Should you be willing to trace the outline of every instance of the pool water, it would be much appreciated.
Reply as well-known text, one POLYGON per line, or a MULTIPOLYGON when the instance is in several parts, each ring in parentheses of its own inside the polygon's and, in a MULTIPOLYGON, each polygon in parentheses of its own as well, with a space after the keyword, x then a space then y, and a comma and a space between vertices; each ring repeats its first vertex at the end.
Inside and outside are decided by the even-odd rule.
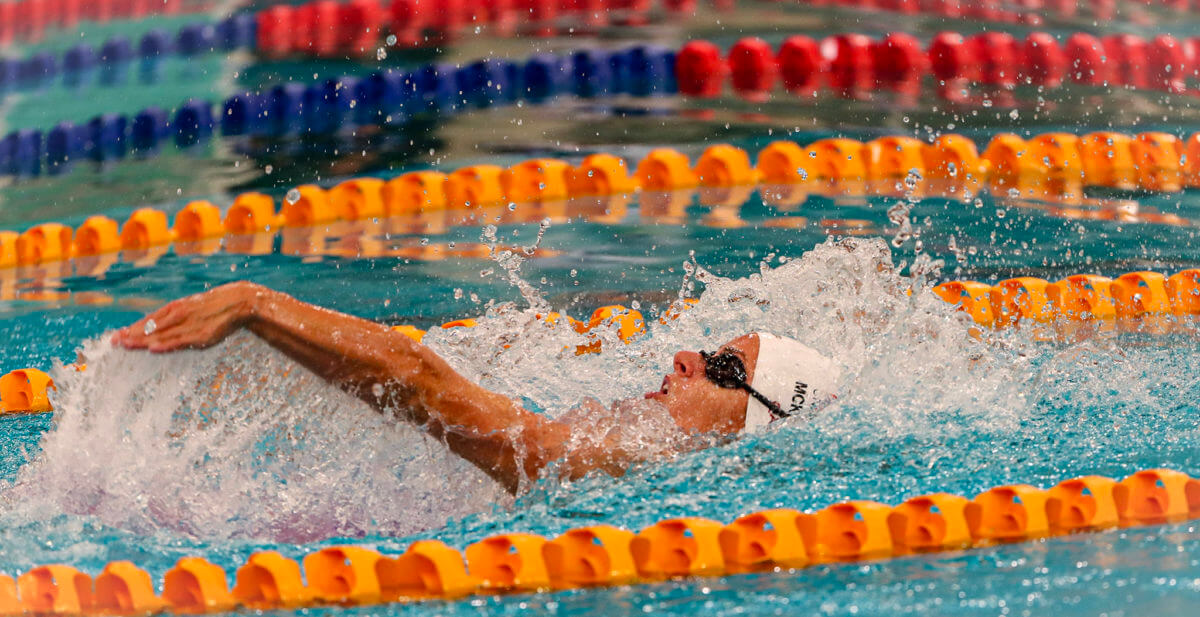
MULTIPOLYGON (((1118 478, 1151 466, 1200 474, 1194 369, 1200 348, 1194 336, 1109 335, 1070 343, 1044 343, 1019 330, 974 339, 964 318, 928 291, 940 281, 1155 270, 1168 273, 1200 266, 1195 237, 1200 195, 1091 192, 1082 207, 987 192, 966 199, 905 196, 902 186, 890 196, 810 195, 787 206, 768 193, 660 195, 548 208, 522 204, 455 225, 417 231, 380 224, 332 227, 302 256, 280 235, 259 255, 227 248, 211 255, 127 256, 98 275, 80 267, 12 272, 0 281, 0 370, 56 365, 58 415, 0 417, 0 572, 15 574, 42 563, 66 563, 94 573, 110 561, 129 558, 157 579, 182 556, 203 555, 232 573, 252 552, 269 547, 295 559, 322 546, 349 543, 398 554, 416 538, 438 538, 458 548, 494 533, 524 531, 553 536, 576 526, 605 523, 636 529, 671 516, 702 516, 724 521, 766 507, 813 509, 851 498, 893 502, 939 490, 969 496, 1001 483, 1050 484, 1091 473, 1118 478), (706 349, 757 328, 793 335, 840 359, 847 376, 846 396, 810 425, 789 424, 704 451, 639 465, 622 478, 546 479, 514 499, 420 432, 374 412, 310 376, 248 335, 211 350, 159 357, 109 349, 102 335, 177 297, 244 278, 365 318, 429 328, 459 317, 488 315, 476 329, 432 330, 425 341, 479 382, 556 416, 587 396, 607 403, 656 388, 676 349, 706 349), (574 356, 574 333, 535 327, 530 302, 582 318, 599 306, 620 303, 644 311, 651 332, 626 347, 609 340, 599 355, 574 356), (511 272, 489 258, 450 255, 471 246, 532 247, 541 249, 511 272), (674 322, 655 319, 682 293, 701 301, 674 322), (414 258, 395 249, 444 246, 439 258, 414 258), (82 354, 88 371, 66 368, 82 354), (536 290, 523 295, 512 276, 536 290)), ((727 142, 754 152, 773 141, 958 131, 982 141, 996 131, 1200 129, 1184 97, 1073 89, 1048 106, 1019 88, 1013 108, 984 113, 938 101, 846 101, 823 95, 813 102, 717 100, 554 101, 546 105, 482 110, 297 145, 268 140, 228 139, 59 177, 21 180, 0 189, 0 224, 16 229, 47 219, 76 225, 92 213, 122 218, 142 204, 174 212, 196 197, 226 206, 239 190, 266 190, 278 198, 295 183, 487 162, 510 164, 542 153, 577 159, 602 149, 636 160, 653 145, 669 144, 695 156, 709 143, 727 142)), ((560 614, 1085 615, 1190 614, 1200 592, 1200 532, 1186 523, 1073 536, 953 553, 626 587, 354 608, 305 608, 304 614, 560 614)), ((173 105, 193 88, 223 89, 345 67, 274 65, 243 60, 192 67, 164 65, 161 105, 173 105)), ((9 125, 25 126, 69 91, 16 101, 9 125)), ((80 111, 70 102, 45 113, 47 126, 80 111)), ((861 29, 884 30, 894 17, 874 16, 861 29)), ((691 35, 684 27, 656 34, 671 41, 691 35)), ((712 22, 691 32, 720 33, 712 22)))

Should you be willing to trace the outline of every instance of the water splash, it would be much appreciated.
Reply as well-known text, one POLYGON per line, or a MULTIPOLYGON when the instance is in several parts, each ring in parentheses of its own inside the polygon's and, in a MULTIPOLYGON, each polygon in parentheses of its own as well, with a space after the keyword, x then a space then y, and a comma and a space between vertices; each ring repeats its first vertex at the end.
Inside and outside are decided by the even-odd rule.
MULTIPOLYGON (((877 240, 827 241, 800 257, 740 279, 726 279, 692 263, 687 280, 704 289, 693 306, 674 319, 650 320, 650 334, 624 346, 613 332, 600 333, 603 354, 576 356, 575 350, 588 336, 537 318, 538 309, 494 304, 476 327, 430 331, 424 341, 465 375, 546 415, 584 418, 594 432, 576 434, 577 441, 613 435, 629 447, 656 449, 670 431, 660 410, 635 400, 642 392, 655 389, 677 350, 709 348, 753 330, 797 337, 841 363, 845 392, 811 426, 786 420, 774 430, 707 451, 639 466, 625 479, 594 477, 578 482, 544 482, 518 502, 521 509, 551 503, 563 511, 585 510, 635 495, 644 502, 647 484, 685 498, 670 501, 681 513, 705 511, 705 491, 692 495, 690 487, 727 490, 730 512, 760 492, 753 487, 780 477, 826 487, 812 494, 827 501, 838 474, 829 475, 823 448, 874 456, 898 443, 946 442, 992 434, 1015 434, 1045 396, 1076 397, 1072 383, 1095 372, 1096 384, 1117 350, 1101 341, 1062 356, 1017 332, 999 334, 990 342, 971 337, 966 319, 928 291, 941 264, 919 255, 912 278, 898 274, 886 242, 877 240)), ((2 495, 7 504, 32 504, 46 511, 90 515, 104 524, 140 532, 163 530, 200 538, 248 537, 292 541, 365 534, 407 535, 512 503, 488 478, 412 426, 376 412, 325 383, 249 335, 239 335, 211 350, 160 356, 115 350, 99 340, 86 344, 87 371, 55 370, 60 395, 55 426, 45 435, 43 451, 2 495)), ((1153 363, 1121 364, 1119 378, 1136 384, 1121 391, 1122 405, 1161 405, 1153 363)), ((937 465, 951 455, 944 446, 903 455, 937 465)), ((1101 405, 1112 389, 1097 385, 1084 389, 1101 405)), ((483 520, 511 519, 501 511, 483 520)))
POLYGON ((414 428, 371 410, 247 334, 239 334, 211 350, 157 356, 114 349, 101 340, 85 344, 86 372, 60 368, 53 374, 61 392, 55 426, 44 438, 42 454, 22 471, 6 499, 47 504, 67 513, 92 515, 105 524, 144 533, 165 529, 191 537, 256 537, 287 541, 301 541, 373 531, 401 535, 442 524, 449 515, 478 511, 507 498, 481 473, 414 428))

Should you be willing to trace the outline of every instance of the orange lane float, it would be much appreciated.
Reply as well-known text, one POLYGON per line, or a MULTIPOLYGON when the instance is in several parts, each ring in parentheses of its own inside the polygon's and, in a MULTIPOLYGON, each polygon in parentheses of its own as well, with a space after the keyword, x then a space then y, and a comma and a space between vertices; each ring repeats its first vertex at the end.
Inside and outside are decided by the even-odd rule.
POLYGON ((393 558, 383 557, 376 564, 376 572, 384 602, 402 599, 457 598, 473 592, 479 585, 479 581, 468 574, 462 554, 439 541, 432 540, 414 542, 403 555, 393 558))
POLYGON ((758 181, 759 175, 745 150, 728 145, 721 144, 708 147, 698 160, 693 171, 699 185, 705 187, 723 187, 752 185, 758 181))
MULTIPOLYGON (((760 150, 753 166, 745 150, 722 144, 709 147, 692 168, 686 155, 670 148, 655 149, 639 162, 633 175, 622 158, 602 153, 589 155, 574 169, 565 161, 547 158, 531 159, 506 169, 493 165, 475 165, 449 173, 417 170, 387 181, 365 177, 347 180, 327 190, 312 184, 291 189, 277 214, 272 197, 255 191, 238 195, 223 217, 218 207, 205 201, 193 201, 176 215, 172 229, 166 229, 164 213, 142 208, 133 214, 113 239, 112 219, 92 217, 76 232, 58 223, 43 223, 21 233, 0 231, 0 266, 33 265, 113 252, 114 241, 125 250, 143 251, 172 242, 193 243, 222 236, 274 232, 278 227, 305 228, 341 221, 414 216, 446 209, 469 210, 499 206, 506 202, 559 203, 570 197, 601 197, 640 190, 652 195, 702 186, 709 188, 750 187, 759 182, 774 186, 807 187, 787 194, 802 197, 810 190, 854 195, 873 188, 892 195, 895 181, 918 172, 913 191, 931 190, 965 196, 985 181, 1052 198, 1080 200, 1079 185, 1171 192, 1200 183, 1200 134, 1185 141, 1170 133, 1148 132, 1131 136, 1113 132, 1096 132, 1079 137, 1066 133, 1049 133, 1024 139, 1012 134, 995 135, 981 156, 973 141, 959 135, 940 135, 929 144, 906 136, 883 136, 866 144, 843 137, 823 139, 806 146, 790 141, 777 141, 760 150)), ((1151 212, 1122 219, 1187 225, 1185 219, 1151 212)), ((1060 210, 1076 217, 1108 213, 1076 208, 1060 210)), ((425 224, 421 229, 408 225, 410 233, 425 233, 445 226, 425 224)), ((707 218, 722 226, 741 224, 730 217, 707 218)), ((213 248, 182 247, 184 254, 212 253, 213 248)), ((647 197, 642 205, 645 212, 655 212, 655 198, 647 197)), ((739 194, 731 192, 719 204, 726 205, 739 194)), ((477 224, 476 215, 454 224, 477 224)), ((777 206, 799 202, 770 198, 777 206)))
POLYGON ((1085 274, 1076 274, 1047 286, 1047 296, 1060 315, 1071 321, 1110 321, 1115 318, 1116 314, 1113 298, 1111 292, 1111 279, 1099 275, 1085 274))
POLYGON ((1121 275, 1115 279, 1089 274, 1071 275, 1053 284, 1031 276, 1011 279, 990 286, 983 283, 953 281, 938 286, 935 291, 939 297, 969 314, 980 324, 998 328, 1016 326, 1024 323, 1053 324, 1057 326, 1086 325, 1108 332, 1118 326, 1122 329, 1151 333, 1171 331, 1176 326, 1190 325, 1195 315, 1200 314, 1200 269, 1188 269, 1169 276, 1153 272, 1134 272, 1121 275))
POLYGON ((225 571, 201 557, 183 557, 163 577, 162 596, 172 611, 179 613, 214 613, 227 611, 238 605, 229 592, 229 585, 225 578, 225 571))
POLYGON ((1123 525, 1158 524, 1188 520, 1200 516, 1200 482, 1180 472, 1166 469, 1139 470, 1119 483, 1127 490, 1115 494, 1119 516, 1123 525))
POLYGON ((1183 171, 1181 167, 1181 160, 1184 154, 1184 145, 1177 136, 1161 132, 1145 132, 1138 135, 1131 144, 1131 152, 1137 176, 1137 185, 1144 190, 1160 192, 1176 192, 1182 190, 1183 182, 1183 171))
POLYGON ((932 144, 924 147, 923 152, 924 166, 930 179, 954 182, 981 182, 986 178, 991 168, 990 162, 980 157, 975 142, 959 135, 947 134, 936 138, 932 144))
POLYGON ((718 537, 725 563, 731 570, 738 569, 752 570, 764 567, 777 567, 798 568, 806 566, 812 561, 801 532, 801 519, 810 516, 796 510, 788 509, 776 509, 758 512, 743 516, 722 528, 718 537))
POLYGON ((1004 280, 994 285, 971 281, 952 281, 936 286, 933 291, 940 298, 967 313, 980 325, 1001 328, 1033 324, 1090 324, 1108 332, 1118 325, 1123 329, 1150 332, 1168 332, 1174 322, 1183 325, 1182 319, 1200 314, 1200 269, 1188 269, 1169 276, 1160 273, 1144 271, 1123 274, 1114 279, 1094 274, 1071 275, 1053 283, 1034 277, 1022 277, 1004 280))
POLYGON ((710 575, 724 571, 724 560, 719 539, 719 535, 723 527, 720 523, 707 519, 691 517, 664 520, 642 530, 631 540, 630 549, 640 577, 650 580, 678 576, 710 575))
POLYGON ((345 181, 337 185, 328 192, 328 199, 332 209, 332 213, 337 219, 351 221, 380 218, 386 215, 382 192, 385 182, 376 178, 359 178, 345 181))
POLYGON ((446 174, 434 171, 417 171, 407 173, 386 182, 381 191, 381 195, 387 215, 392 216, 412 215, 421 212, 444 210, 447 205, 445 190, 446 174))
POLYGON ((35 226, 20 234, 16 240, 15 247, 18 263, 22 265, 34 265, 48 262, 64 260, 71 256, 73 233, 71 228, 57 223, 44 223, 35 226))
POLYGON ((132 213, 121 229, 120 236, 120 245, 122 250, 145 250, 150 248, 169 244, 173 239, 166 212, 151 208, 141 208, 132 213))
POLYGON ((889 556, 894 550, 888 519, 893 507, 870 501, 852 501, 829 506, 811 516, 799 519, 807 543, 809 553, 814 561, 837 561, 871 559, 889 556))
POLYGON ((976 496, 972 501, 980 507, 968 513, 968 522, 976 541, 1008 542, 1041 538, 1051 534, 1049 508, 1059 507, 1049 491, 1024 484, 995 487, 976 496))
POLYGON ((166 609, 178 613, 218 613, 241 608, 262 611, 324 605, 343 606, 458 598, 475 593, 526 593, 552 589, 622 585, 682 576, 717 576, 772 569, 794 569, 834 561, 856 561, 960 550, 1112 528, 1163 524, 1200 518, 1200 481, 1173 469, 1140 470, 1119 481, 1099 476, 1072 477, 1047 490, 1023 483, 994 487, 971 499, 943 492, 913 497, 894 507, 868 500, 836 503, 811 514, 784 508, 749 513, 727 524, 699 517, 665 519, 635 532, 604 524, 570 529, 552 541, 527 533, 497 534, 469 545, 463 553, 436 540, 416 541, 395 558, 358 546, 334 546, 304 557, 305 585, 296 562, 269 551, 252 554, 237 572, 237 583, 230 593, 224 570, 198 556, 181 559, 164 577, 162 598, 154 596, 150 575, 127 561, 110 562, 95 580, 68 565, 39 566, 16 579, 0 575, 0 609, 7 614, 99 615, 152 613, 166 609))
POLYGON ((303 567, 312 597, 325 603, 346 605, 361 604, 374 604, 380 602, 382 594, 376 569, 377 563, 383 556, 372 550, 351 546, 339 546, 326 548, 303 557, 303 567))
POLYGON ((484 588, 502 591, 533 591, 550 588, 550 580, 543 554, 543 549, 547 542, 545 538, 533 534, 515 533, 493 536, 467 546, 464 552, 470 574, 478 579, 484 588))
POLYGON ((244 193, 237 197, 225 216, 224 223, 225 230, 232 234, 252 234, 271 230, 275 224, 276 216, 274 201, 270 196, 260 193, 244 193))
POLYGON ((992 287, 982 283, 970 281, 952 281, 938 285, 933 289, 934 293, 948 303, 959 305, 961 310, 969 314, 974 321, 981 325, 990 326, 994 324, 995 320, 990 297, 992 287))
POLYGON ((1062 482, 1050 490, 1050 497, 1056 501, 1057 505, 1050 513, 1050 521, 1054 530, 1059 533, 1069 533, 1102 529, 1116 526, 1120 522, 1117 503, 1127 503, 1128 487, 1103 476, 1087 476, 1062 482))
POLYGON ((198 242, 206 239, 218 237, 226 233, 219 208, 210 202, 202 200, 197 200, 189 203, 175 216, 173 230, 177 242, 198 242))
POLYGON ((72 245, 73 255, 81 257, 92 256, 119 251, 122 247, 118 222, 106 216, 97 215, 89 217, 75 230, 72 245))
POLYGON ((24 607, 28 612, 36 614, 79 615, 92 611, 92 578, 68 565, 47 565, 34 568, 17 579, 17 588, 24 607))
POLYGON ((237 570, 236 583, 231 593, 235 601, 242 606, 255 610, 266 610, 274 608, 292 608, 302 606, 310 602, 312 598, 308 588, 304 586, 300 565, 274 551, 263 551, 252 555, 242 567, 237 570))
POLYGON ((566 162, 556 159, 542 158, 525 161, 504 170, 500 177, 500 183, 504 194, 510 203, 536 203, 566 199, 568 195, 567 176, 571 168, 566 162))
POLYGON ((1164 326, 1164 320, 1173 315, 1166 286, 1166 278, 1162 273, 1148 272, 1133 272, 1124 274, 1111 281, 1109 288, 1113 297, 1116 316, 1126 325, 1140 325, 1154 327, 1164 326))
POLYGON ((145 615, 159 612, 166 607, 166 602, 155 594, 152 580, 149 574, 128 561, 109 562, 94 582, 93 607, 96 611, 104 614, 145 615))
POLYGON ((338 220, 340 211, 331 204, 330 193, 317 185, 307 184, 292 189, 283 201, 279 215, 283 220, 283 224, 287 227, 308 227, 325 224, 338 220))
POLYGON ((978 519, 978 504, 963 497, 944 493, 939 493, 911 498, 891 510, 887 520, 892 539, 898 552, 912 551, 921 552, 955 550, 969 547, 973 542, 969 520, 978 519))
POLYGON ((569 172, 566 179, 568 193, 571 197, 598 196, 627 193, 632 193, 639 188, 637 179, 631 175, 629 168, 624 159, 610 154, 599 153, 586 156, 579 166, 569 172))
MULTIPOLYGON (((1046 292, 1049 282, 1035 277, 1018 277, 999 282, 988 291, 988 300, 991 306, 993 322, 996 327, 1016 326, 1026 322, 1045 323, 1051 321, 1053 314, 1046 292)), ((943 296, 948 302, 953 299, 943 296)))
POLYGON ((1133 141, 1130 136, 1113 132, 1097 132, 1084 135, 1079 141, 1084 184, 1090 186, 1100 186, 1128 190, 1136 187, 1137 174, 1132 147, 1133 141))
POLYGON ((1172 311, 1176 316, 1191 316, 1200 315, 1200 269, 1187 269, 1170 276, 1167 280, 1166 287, 1172 311))
POLYGON ((1015 186, 1024 180, 1033 176, 1035 172, 1032 156, 1027 156, 1029 145, 1025 140, 1016 135, 1008 133, 1001 133, 992 138, 982 155, 983 159, 989 163, 991 183, 1003 186, 1015 186))
POLYGON ((808 174, 803 169, 805 157, 805 150, 800 144, 790 141, 775 141, 759 152, 757 163, 757 168, 763 182, 772 185, 788 185, 804 183, 808 178, 808 174))
POLYGON ((687 156, 675 150, 668 148, 658 148, 648 153, 636 167, 636 176, 642 190, 647 191, 663 192, 696 187, 699 182, 692 170, 687 156))
POLYGON ((504 203, 504 193, 500 179, 504 171, 501 167, 491 165, 476 165, 455 171, 448 176, 445 182, 444 190, 447 207, 455 209, 485 207, 504 203))
POLYGON ((878 138, 867 143, 864 149, 868 174, 872 180, 892 180, 908 178, 914 171, 917 178, 923 177, 925 170, 925 152, 927 145, 916 138, 899 136, 878 138))
POLYGON ((37 369, 30 368, 11 371, 0 378, 0 413, 33 413, 53 410, 48 398, 48 390, 56 388, 53 381, 47 373, 37 369))
POLYGON ((1184 154, 1184 160, 1182 168, 1182 179, 1184 186, 1195 188, 1200 186, 1200 134, 1193 134, 1187 138, 1183 146, 1184 154))
POLYGON ((866 162, 865 147, 860 141, 846 138, 830 138, 820 140, 809 145, 805 151, 808 164, 801 164, 801 175, 814 182, 862 181, 869 178, 866 162))
POLYGON ((556 588, 626 584, 635 581, 639 574, 630 547, 635 534, 627 530, 606 525, 599 525, 569 530, 543 546, 543 556, 551 585, 556 588))
POLYGON ((18 265, 17 242, 20 234, 12 231, 0 231, 0 268, 10 268, 18 265))

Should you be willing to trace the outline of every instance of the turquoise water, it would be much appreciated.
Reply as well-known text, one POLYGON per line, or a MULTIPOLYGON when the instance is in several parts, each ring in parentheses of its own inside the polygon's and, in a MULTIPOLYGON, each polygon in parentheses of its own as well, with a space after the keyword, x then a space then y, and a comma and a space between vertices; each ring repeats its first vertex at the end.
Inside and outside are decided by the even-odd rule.
MULTIPOLYGON (((1195 337, 1112 336, 1071 343, 1040 343, 1016 332, 977 342, 962 319, 925 290, 939 281, 1155 270, 1165 272, 1200 266, 1195 236, 1200 194, 1090 194, 1086 211, 1113 214, 1113 221, 1076 218, 1056 204, 983 194, 978 200, 905 199, 899 190, 894 197, 809 197, 794 206, 772 206, 755 192, 739 205, 713 206, 714 195, 692 195, 667 217, 653 198, 608 211, 586 203, 541 210, 523 204, 495 219, 417 233, 381 226, 330 229, 316 255, 294 256, 278 236, 266 254, 163 255, 151 264, 124 259, 98 276, 75 270, 22 271, 0 279, 0 370, 73 362, 82 347, 89 371, 57 370, 59 416, 0 417, 0 573, 17 574, 35 565, 61 561, 96 574, 108 560, 131 559, 158 579, 180 556, 203 555, 231 572, 253 551, 269 547, 295 558, 329 544, 352 543, 398 554, 415 538, 439 538, 458 548, 496 532, 527 531, 552 536, 574 526, 608 523, 636 529, 672 515, 707 516, 724 522, 763 507, 814 509, 849 498, 892 502, 938 490, 971 496, 996 484, 1023 482, 1044 486, 1084 473, 1119 477, 1156 465, 1200 475, 1194 370, 1200 355, 1195 337), (431 333, 429 342, 468 376, 556 415, 587 395, 609 401, 656 388, 674 350, 711 347, 755 328, 792 334, 839 358, 849 378, 846 397, 811 425, 788 425, 708 450, 639 466, 623 478, 593 477, 567 484, 548 478, 513 501, 435 443, 318 383, 248 337, 213 350, 169 357, 113 352, 93 340, 177 296, 246 278, 357 316, 424 327, 492 311, 479 329, 431 333), (525 299, 500 266, 485 258, 347 257, 346 252, 486 243, 489 222, 501 246, 530 246, 548 215, 541 256, 523 261, 518 274, 553 308, 583 318, 602 304, 636 305, 652 319, 650 337, 591 356, 562 355, 572 336, 529 328, 525 299), (667 326, 653 320, 688 285, 701 304, 667 326), (208 391, 223 368, 253 378, 208 391), (771 227, 787 216, 807 219, 800 229, 771 227), (833 245, 850 230, 867 244, 833 245), (29 299, 40 290, 64 294, 55 301, 29 299), (915 238, 895 238, 906 217, 915 238), (1175 214, 1177 225, 1145 214, 1175 214)), ((485 110, 312 143, 224 140, 62 177, 21 180, 0 188, 0 224, 15 230, 46 219, 75 224, 98 212, 121 219, 139 204, 174 210, 200 196, 226 207, 238 190, 266 190, 278 198, 294 183, 483 162, 509 163, 545 153, 577 160, 592 150, 612 151, 634 160, 652 145, 671 144, 694 156, 708 143, 726 141, 753 151, 775 140, 956 130, 983 141, 997 130, 1196 129, 1187 98, 1069 88, 1048 106, 1030 89, 1017 89, 1014 106, 987 111, 929 100, 846 101, 823 95, 812 101, 557 101, 545 106, 485 110)), ((1188 523, 1090 534, 948 554, 618 588, 349 609, 306 609, 303 614, 561 614, 1084 615, 1190 615, 1200 592, 1200 532, 1188 523)), ((4 121, 14 126, 86 117, 91 104, 172 105, 196 90, 217 93, 315 72, 362 70, 337 63, 222 62, 209 58, 196 67, 167 63, 155 88, 52 89, 13 100, 4 121)), ((741 14, 693 31, 720 37, 767 14, 741 14)), ((864 32, 924 21, 884 14, 853 24, 864 32)), ((849 26, 788 13, 807 27, 846 30, 849 26)), ((453 54, 480 57, 487 46, 475 42, 453 54)), ((655 36, 687 38, 688 32, 666 27, 655 36)), ((528 52, 524 43, 503 43, 518 58, 528 52)))
MULTIPOLYGON (((422 515, 423 531, 406 524, 407 492, 370 474, 335 491, 316 483, 293 516, 257 516, 273 502, 298 503, 284 469, 306 476, 331 466, 363 464, 330 452, 308 452, 284 466, 251 453, 227 467, 197 462, 194 474, 217 475, 203 499, 184 498, 194 484, 172 485, 179 460, 122 460, 133 450, 118 446, 111 461, 93 457, 19 472, 48 431, 56 453, 69 442, 86 451, 87 432, 75 432, 81 414, 99 425, 154 410, 107 407, 121 398, 99 396, 92 407, 64 404, 73 420, 56 429, 47 416, 5 418, 3 475, 21 478, 5 506, 0 571, 17 572, 36 564, 63 561, 94 572, 113 559, 131 559, 158 576, 184 555, 203 554, 232 572, 249 553, 268 546, 297 558, 317 547, 348 541, 398 553, 414 538, 435 537, 460 547, 492 533, 525 530, 552 536, 574 526, 607 522, 635 529, 667 516, 698 515, 725 521, 755 509, 784 506, 812 509, 849 498, 890 502, 936 490, 972 495, 998 483, 1027 482, 1047 486, 1071 476, 1096 473, 1117 477, 1158 465, 1197 474, 1200 462, 1193 403, 1199 393, 1191 374, 1200 350, 1191 339, 1109 338, 1068 345, 1035 343, 1015 335, 985 346, 971 340, 951 312, 926 294, 912 306, 883 294, 893 279, 862 273, 859 261, 840 263, 826 247, 775 269, 767 281, 717 282, 698 310, 705 323, 658 330, 641 344, 584 360, 566 359, 555 373, 531 381, 515 355, 493 360, 491 385, 505 391, 527 383, 531 397, 553 408, 562 399, 592 394, 608 399, 651 389, 666 365, 663 347, 711 346, 743 328, 797 328, 826 350, 841 349, 856 374, 849 399, 810 426, 790 426, 707 451, 637 468, 622 480, 594 477, 568 485, 546 480, 510 505, 468 501, 422 515), (874 312, 885 327, 857 326, 841 348, 819 317, 852 307, 874 312), (822 307, 807 281, 834 275, 874 290, 822 307), (773 298, 772 310, 720 316, 729 288, 773 298), (113 514, 133 507, 125 487, 160 505, 150 520, 113 514), (311 513, 324 500, 347 507, 369 490, 372 512, 311 513), (615 380, 597 391, 577 385, 603 379, 600 369, 615 380), (914 341, 910 335, 932 329, 936 340, 914 341), (125 461, 128 477, 104 475, 125 461), (782 306, 778 294, 793 295, 796 306, 782 306)), ((450 614, 535 611, 596 612, 891 614, 1113 614, 1114 603, 1179 613, 1197 594, 1196 529, 1185 524, 1074 537, 946 555, 624 588, 363 609, 368 612, 450 614)), ((484 311, 479 301, 518 301, 520 297, 487 260, 450 259, 417 264, 398 259, 300 258, 277 254, 252 257, 221 253, 200 259, 168 255, 152 266, 117 265, 102 279, 69 276, 60 287, 76 294, 103 290, 117 301, 105 308, 9 302, 3 369, 71 360, 80 341, 128 322, 163 300, 229 280, 248 278, 357 315, 423 327, 484 311)), ((897 199, 846 200, 812 197, 794 212, 781 213, 752 196, 739 212, 749 226, 734 230, 707 227, 712 208, 692 202, 684 224, 647 224, 636 201, 618 224, 575 220, 551 225, 540 246, 563 254, 527 261, 520 271, 555 307, 582 317, 599 304, 636 302, 650 314, 676 296, 688 256, 715 274, 736 279, 757 272, 769 252, 800 257, 828 237, 822 219, 863 219, 871 235, 889 236, 888 210, 897 199), (766 228, 764 224, 783 215, 809 217, 804 230, 766 228)), ((1039 207, 984 195, 982 205, 931 199, 917 202, 910 216, 921 230, 922 253, 946 261, 945 274, 987 280, 1029 273, 1049 278, 1082 270, 1113 274, 1145 268, 1169 271, 1195 266, 1191 227, 1062 219, 1039 207), (947 249, 952 234, 960 255, 947 249)), ((336 417, 296 427, 371 436, 364 447, 384 457, 392 444, 419 444, 367 411, 338 403, 336 417)), ((383 463, 428 489, 442 485, 441 472, 470 477, 470 471, 436 453, 414 457, 409 453, 383 463)), ((490 344, 487 332, 476 341, 442 337, 432 342, 471 372, 480 368, 463 357, 490 344)), ((1186 217, 1199 203, 1189 194, 1138 200, 1186 217)), ((153 372, 160 359, 134 357, 100 370, 91 380, 130 367, 153 372)), ((481 228, 470 226, 427 237, 434 242, 478 242, 481 228)), ((502 241, 532 242, 537 224, 500 226, 502 241)), ((205 375, 185 357, 171 360, 181 382, 205 375)), ((225 421, 225 428, 261 429, 250 412, 225 421)), ((913 262, 913 240, 892 251, 894 262, 913 262)), ((243 340, 242 353, 257 358, 266 352, 243 340)), ((232 444, 221 437, 205 444, 219 452, 232 444)), ((134 430, 128 448, 148 447, 134 430)), ((253 439, 259 452, 280 446, 253 439)))

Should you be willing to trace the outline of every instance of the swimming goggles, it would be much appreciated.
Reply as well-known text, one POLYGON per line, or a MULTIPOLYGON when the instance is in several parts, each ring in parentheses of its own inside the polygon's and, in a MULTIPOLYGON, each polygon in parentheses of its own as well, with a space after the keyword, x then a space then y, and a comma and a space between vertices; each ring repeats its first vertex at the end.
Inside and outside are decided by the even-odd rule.
POLYGON ((772 416, 772 420, 786 418, 790 415, 782 409, 779 405, 751 387, 747 381, 747 372, 743 361, 736 355, 730 352, 717 353, 701 351, 700 354, 705 363, 705 375, 707 379, 722 388, 741 389, 747 392, 766 407, 772 416))

